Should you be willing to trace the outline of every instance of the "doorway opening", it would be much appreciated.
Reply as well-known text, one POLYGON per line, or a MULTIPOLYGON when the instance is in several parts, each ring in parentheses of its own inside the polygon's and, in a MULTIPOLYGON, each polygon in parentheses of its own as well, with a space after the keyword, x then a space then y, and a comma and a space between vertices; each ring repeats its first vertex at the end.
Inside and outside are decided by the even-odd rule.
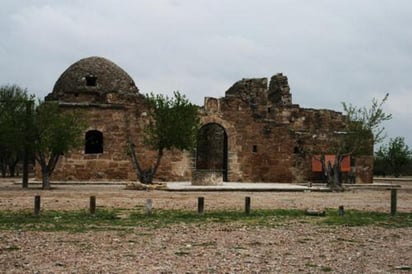
POLYGON ((197 142, 196 166, 196 170, 206 170, 218 172, 221 172, 224 182, 228 182, 228 140, 226 132, 224 128, 220 125, 216 123, 210 123, 201 127, 198 133, 197 142))

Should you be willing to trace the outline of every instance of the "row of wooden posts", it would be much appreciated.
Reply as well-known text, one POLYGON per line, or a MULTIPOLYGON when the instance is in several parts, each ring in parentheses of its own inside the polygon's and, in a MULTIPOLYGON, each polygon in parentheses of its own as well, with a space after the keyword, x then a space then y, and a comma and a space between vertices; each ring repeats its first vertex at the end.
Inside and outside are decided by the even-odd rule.
MULTIPOLYGON (((391 201, 390 214, 393 216, 397 213, 397 189, 391 189, 391 201)), ((34 215, 39 215, 41 206, 41 199, 40 195, 36 195, 34 202, 34 215)), ((89 208, 90 214, 94 215, 96 212, 96 196, 90 196, 90 201, 89 208)), ((204 213, 204 209, 205 201, 204 197, 198 197, 198 207, 197 211, 200 215, 204 213)), ((248 195, 245 198, 245 214, 251 214, 251 199, 248 195)), ((151 214, 153 208, 152 199, 146 199, 146 214, 151 214)), ((344 216, 344 205, 339 205, 338 212, 340 216, 344 216)))

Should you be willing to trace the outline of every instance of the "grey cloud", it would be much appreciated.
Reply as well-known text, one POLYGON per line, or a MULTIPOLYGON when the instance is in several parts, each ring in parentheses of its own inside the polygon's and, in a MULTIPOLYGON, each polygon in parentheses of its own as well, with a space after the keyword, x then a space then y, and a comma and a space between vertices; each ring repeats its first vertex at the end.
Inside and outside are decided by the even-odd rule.
POLYGON ((409 108, 397 107, 399 99, 412 92, 412 78, 410 74, 412 63, 410 51, 412 47, 412 19, 410 12, 412 5, 411 1, 320 1, 281 1, 260 0, 256 1, 212 0, 208 1, 170 0, 148 1, 50 1, 2 1, 0 15, 0 70, 0 83, 16 83, 25 87, 42 97, 50 91, 59 75, 72 63, 86 56, 97 55, 105 56, 123 67, 135 80, 140 89, 147 92, 169 92, 178 89, 188 94, 189 98, 200 105, 204 96, 223 96, 225 91, 235 81, 245 77, 268 77, 277 72, 283 72, 288 75, 293 94, 294 102, 306 107, 341 109, 340 102, 344 101, 359 105, 368 105, 372 97, 381 97, 387 92, 391 93, 388 105, 395 114, 388 133, 392 137, 402 135, 412 144, 410 125, 405 122, 410 115, 409 108))

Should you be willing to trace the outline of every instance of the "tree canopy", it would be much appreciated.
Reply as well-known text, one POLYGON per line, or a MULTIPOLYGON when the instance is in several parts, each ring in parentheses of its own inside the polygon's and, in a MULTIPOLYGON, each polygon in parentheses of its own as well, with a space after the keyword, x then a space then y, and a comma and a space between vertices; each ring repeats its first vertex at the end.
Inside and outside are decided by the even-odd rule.
POLYGON ((390 174, 396 176, 394 177, 399 177, 402 173, 403 169, 411 162, 412 158, 412 152, 408 146, 405 142, 403 137, 397 137, 393 139, 391 138, 388 144, 382 145, 376 153, 376 160, 379 164, 383 164, 382 171, 383 173, 388 175, 390 174))
POLYGON ((383 105, 388 99, 389 94, 386 94, 382 100, 379 101, 373 97, 371 107, 358 107, 348 103, 342 103, 346 120, 346 128, 340 133, 335 146, 328 149, 335 154, 335 163, 326 163, 324 152, 319 159, 326 174, 328 185, 334 189, 341 189, 342 183, 341 168, 341 164, 345 156, 350 155, 373 155, 373 146, 383 140, 386 135, 383 123, 391 119, 393 115, 386 113, 383 109, 383 105))
POLYGON ((157 151, 157 158, 155 163, 150 169, 143 170, 140 165, 135 152, 135 147, 133 143, 129 143, 129 149, 137 175, 142 183, 151 183, 159 165, 165 149, 169 150, 174 148, 180 150, 191 150, 195 147, 197 134, 199 127, 198 107, 188 101, 185 96, 176 91, 171 98, 160 94, 156 95, 152 93, 146 95, 146 100, 148 104, 149 112, 149 122, 144 131, 144 143, 151 147, 152 149, 157 151))
POLYGON ((0 87, 0 165, 3 178, 7 173, 11 176, 15 176, 15 166, 23 159, 25 146, 29 145, 30 140, 27 135, 30 121, 30 115, 33 105, 34 96, 28 94, 27 90, 15 85, 4 85, 0 87))
POLYGON ((35 111, 33 123, 34 139, 34 144, 35 158, 40 164, 42 176, 42 186, 44 190, 50 188, 50 182, 49 178, 57 164, 59 157, 67 153, 72 149, 77 147, 83 143, 83 138, 82 134, 85 127, 85 123, 80 114, 74 112, 62 111, 59 107, 57 103, 47 102, 40 102, 35 111))
POLYGON ((375 98, 373 98, 370 107, 357 107, 349 103, 350 104, 343 102, 342 104, 347 121, 347 134, 345 139, 346 147, 345 151, 354 154, 369 154, 373 151, 373 147, 370 147, 370 144, 375 145, 382 142, 386 137, 385 128, 383 124, 385 122, 392 119, 392 114, 385 113, 383 107, 384 103, 388 100, 389 95, 388 92, 380 102, 375 98))

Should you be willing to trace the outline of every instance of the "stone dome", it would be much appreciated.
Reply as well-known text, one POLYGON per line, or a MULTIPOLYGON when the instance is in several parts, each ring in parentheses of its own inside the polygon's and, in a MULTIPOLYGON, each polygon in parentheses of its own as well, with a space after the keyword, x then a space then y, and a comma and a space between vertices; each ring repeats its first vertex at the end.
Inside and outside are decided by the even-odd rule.
POLYGON ((68 67, 61 75, 55 84, 52 92, 46 96, 46 101, 57 100, 63 102, 88 103, 127 103, 131 98, 135 98, 139 95, 138 90, 132 78, 121 68, 114 63, 103 57, 89 57, 80 60, 68 67))

